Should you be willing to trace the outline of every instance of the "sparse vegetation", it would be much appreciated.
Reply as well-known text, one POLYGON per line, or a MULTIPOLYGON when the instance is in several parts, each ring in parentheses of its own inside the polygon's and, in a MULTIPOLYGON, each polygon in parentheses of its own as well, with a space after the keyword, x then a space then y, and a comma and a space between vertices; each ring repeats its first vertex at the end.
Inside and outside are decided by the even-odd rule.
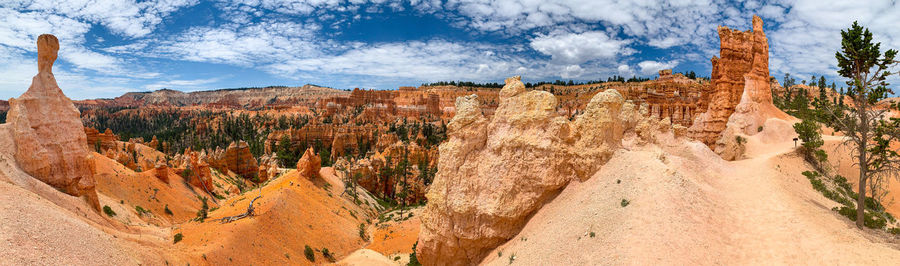
POLYGON ((208 204, 208 200, 206 197, 202 197, 198 196, 198 198, 200 198, 202 202, 202 206, 200 210, 198 210, 197 216, 194 221, 204 222, 208 215, 209 208, 208 204))
POLYGON ((360 238, 364 240, 364 241, 368 241, 368 238, 365 227, 365 224, 361 223, 360 222, 358 229, 360 238))
MULTIPOLYGON (((820 192, 825 197, 843 205, 839 207, 835 207, 831 210, 838 212, 841 215, 846 217, 852 221, 857 221, 857 209, 851 198, 859 195, 854 193, 844 177, 838 175, 831 180, 832 185, 827 184, 822 178, 824 178, 819 172, 806 171, 801 174, 807 177, 815 190, 820 192), (836 187, 832 190, 830 187, 836 187)), ((894 218, 890 214, 885 211, 883 206, 878 201, 868 196, 864 205, 865 212, 863 224, 866 227, 874 229, 883 229, 889 221, 893 222, 894 218)))
POLYGON ((111 217, 115 217, 117 215, 109 206, 105 205, 104 204, 103 211, 107 216, 111 217))
POLYGON ((410 253, 409 257, 409 261, 407 264, 407 266, 421 266, 421 264, 418 260, 417 258, 416 247, 417 247, 418 241, 416 241, 413 246, 412 249, 412 253, 410 253))
POLYGON ((315 254, 313 250, 309 245, 305 245, 304 252, 304 254, 307 260, 311 261, 309 262, 314 262, 315 260, 315 254))
POLYGON ((329 248, 323 248, 321 251, 322 254, 325 259, 331 262, 334 262, 335 260, 334 254, 331 253, 328 249, 329 248))
POLYGON ((142 208, 144 207, 139 206, 135 206, 135 209, 138 215, 142 215, 149 214, 150 212, 149 210, 142 208))
POLYGON ((741 136, 735 136, 735 141, 738 145, 742 145, 746 144, 747 141, 746 138, 745 138, 741 136))

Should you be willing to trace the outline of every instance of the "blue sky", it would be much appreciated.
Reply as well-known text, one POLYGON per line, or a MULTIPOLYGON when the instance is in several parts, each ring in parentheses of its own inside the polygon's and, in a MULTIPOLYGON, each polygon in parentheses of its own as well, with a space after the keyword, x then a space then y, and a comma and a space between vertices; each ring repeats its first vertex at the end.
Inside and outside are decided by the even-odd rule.
POLYGON ((60 58, 54 68, 60 86, 73 99, 115 97, 127 92, 167 88, 185 91, 255 86, 314 84, 342 89, 358 87, 384 89, 444 80, 499 82, 510 75, 523 75, 524 81, 604 79, 613 75, 654 77, 657 70, 672 67, 676 72, 693 71, 708 77, 710 69, 709 58, 718 54, 717 26, 722 25, 748 31, 753 13, 763 17, 769 42, 771 75, 780 79, 786 71, 804 79, 824 73, 830 80, 836 79, 834 52, 840 47, 840 29, 846 28, 855 20, 870 28, 884 47, 900 48, 900 6, 894 1, 864 1, 863 5, 844 1, 636 1, 579 0, 569 1, 504 0, 404 0, 262 0, 226 1, 166 0, 148 1, 108 0, 28 1, 0 0, 0 98, 16 97, 26 90, 36 72, 34 40, 42 33, 53 33, 61 40, 60 58))

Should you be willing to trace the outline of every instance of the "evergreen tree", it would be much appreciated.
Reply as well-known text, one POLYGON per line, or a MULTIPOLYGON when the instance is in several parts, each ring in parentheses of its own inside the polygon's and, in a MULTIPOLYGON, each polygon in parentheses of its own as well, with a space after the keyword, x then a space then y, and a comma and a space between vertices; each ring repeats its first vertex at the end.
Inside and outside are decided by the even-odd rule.
MULTIPOLYGON (((870 179, 875 178, 873 184, 877 184, 879 179, 890 177, 897 178, 900 167, 900 155, 889 145, 900 138, 900 118, 879 119, 889 110, 875 108, 875 104, 893 93, 885 79, 894 73, 889 70, 899 63, 896 59, 897 51, 889 48, 882 56, 879 43, 874 43, 871 31, 854 22, 850 28, 841 31, 842 47, 835 55, 838 62, 839 74, 848 79, 848 93, 854 106, 845 111, 835 108, 829 110, 848 140, 843 143, 855 148, 854 159, 859 168, 856 224, 860 229, 864 226, 867 189, 870 179)), ((900 109, 894 104, 891 109, 900 109)))

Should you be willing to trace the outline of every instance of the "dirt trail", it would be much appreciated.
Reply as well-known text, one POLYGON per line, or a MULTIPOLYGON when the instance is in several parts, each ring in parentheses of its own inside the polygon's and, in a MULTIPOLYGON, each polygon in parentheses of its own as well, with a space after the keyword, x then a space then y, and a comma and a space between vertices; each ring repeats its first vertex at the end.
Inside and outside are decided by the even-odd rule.
POLYGON ((848 220, 830 210, 837 205, 812 189, 809 181, 800 173, 810 168, 793 151, 793 141, 774 141, 763 136, 749 138, 748 149, 749 159, 733 162, 724 161, 697 142, 629 148, 621 150, 592 178, 583 183, 574 182, 564 189, 559 196, 536 213, 519 235, 493 251, 482 263, 491 265, 522 264, 647 264, 651 263, 678 264, 768 264, 773 262, 792 264, 884 264, 900 260, 900 247, 897 240, 869 231, 860 231, 848 220))

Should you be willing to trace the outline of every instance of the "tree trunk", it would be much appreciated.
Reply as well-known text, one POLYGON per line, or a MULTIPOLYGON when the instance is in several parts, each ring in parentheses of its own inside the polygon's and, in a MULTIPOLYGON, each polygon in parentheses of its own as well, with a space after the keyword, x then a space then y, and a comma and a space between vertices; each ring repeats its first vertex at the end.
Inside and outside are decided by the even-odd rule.
POLYGON ((867 170, 867 145, 869 128, 868 127, 867 106, 866 97, 863 97, 864 100, 859 105, 860 121, 861 126, 859 132, 861 141, 858 146, 859 152, 859 157, 858 155, 860 169, 859 173, 858 192, 859 192, 857 200, 857 215, 856 224, 858 228, 862 229, 864 225, 864 217, 866 192, 867 170))

